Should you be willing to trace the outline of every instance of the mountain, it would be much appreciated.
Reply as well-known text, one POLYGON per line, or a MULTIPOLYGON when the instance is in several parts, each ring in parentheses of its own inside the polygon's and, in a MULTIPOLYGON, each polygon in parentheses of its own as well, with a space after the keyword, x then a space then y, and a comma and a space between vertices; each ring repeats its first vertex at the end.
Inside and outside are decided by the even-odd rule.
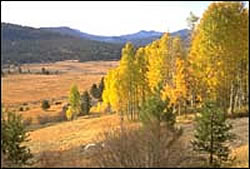
MULTIPOLYGON (((129 41, 135 45, 136 46, 143 46, 148 44, 155 40, 160 38, 161 37, 163 33, 150 30, 152 31, 147 31, 143 30, 136 33, 118 36, 102 36, 94 35, 82 32, 80 30, 74 29, 67 27, 49 27, 45 28, 40 28, 41 30, 45 30, 59 33, 63 35, 71 35, 77 37, 86 38, 92 40, 104 42, 120 44, 124 44, 129 41)), ((189 30, 187 29, 183 29, 176 32, 171 33, 172 36, 176 36, 178 35, 185 41, 187 41, 189 30)))
POLYGON ((85 38, 75 36, 68 34, 63 34, 51 31, 29 27, 6 23, 1 23, 1 59, 1 64, 12 63, 24 63, 47 62, 53 62, 61 60, 72 59, 77 59, 81 61, 98 60, 116 60, 120 58, 122 45, 120 44, 113 44, 97 41, 92 40, 85 38))
MULTIPOLYGON (((129 41, 133 43, 137 47, 144 46, 161 37, 163 33, 154 31, 147 31, 143 30, 136 33, 118 36, 101 36, 84 33, 78 30, 67 27, 61 27, 35 28, 6 23, 1 23, 1 32, 2 38, 1 53, 2 57, 1 64, 12 63, 24 63, 47 62, 52 62, 69 59, 76 59, 80 61, 101 60, 119 60, 121 56, 121 50, 124 44, 129 41)), ((171 35, 175 36, 179 35, 184 41, 185 46, 189 43, 188 38, 189 30, 185 29, 171 33, 171 35)))

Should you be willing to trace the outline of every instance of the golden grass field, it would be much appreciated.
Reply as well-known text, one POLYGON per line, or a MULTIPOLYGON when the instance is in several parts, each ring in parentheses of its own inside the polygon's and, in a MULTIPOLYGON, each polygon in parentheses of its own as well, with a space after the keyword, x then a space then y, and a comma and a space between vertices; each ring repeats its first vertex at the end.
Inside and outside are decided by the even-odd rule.
POLYGON ((67 97, 69 94, 70 88, 73 83, 76 83, 81 94, 85 90, 89 90, 93 83, 99 84, 100 80, 106 73, 109 69, 114 67, 119 63, 116 61, 107 61, 85 62, 83 63, 67 61, 62 61, 51 64, 34 64, 24 65, 22 68, 25 72, 28 68, 32 71, 40 71, 43 66, 46 70, 53 71, 57 71, 62 72, 62 74, 52 75, 28 74, 18 74, 8 75, 2 78, 2 102, 6 108, 16 110, 26 102, 29 106, 22 106, 30 109, 19 113, 21 113, 25 119, 31 116, 33 124, 37 122, 36 116, 41 115, 45 115, 52 116, 61 111, 62 107, 67 101, 67 97), (50 109, 47 111, 43 111, 41 108, 41 103, 43 99, 47 99, 51 101, 60 101, 63 103, 59 105, 52 104, 50 109))
MULTIPOLYGON (((67 97, 72 83, 76 83, 81 93, 85 90, 89 90, 93 83, 99 83, 100 79, 104 76, 109 69, 118 65, 117 61, 101 61, 80 63, 76 62, 65 61, 52 64, 38 64, 24 65, 23 69, 37 70, 38 72, 43 67, 49 70, 64 72, 62 74, 52 75, 22 74, 8 75, 2 78, 2 102, 4 106, 17 112, 23 115, 24 118, 32 117, 32 124, 38 124, 37 117, 40 115, 46 115, 49 117, 55 116, 61 110, 63 105, 67 102, 67 97), (46 111, 41 110, 41 100, 48 99, 52 103, 50 109, 46 111), (17 110, 21 106, 30 108, 21 112, 17 110), (61 101, 62 103, 58 105, 53 104, 56 101, 61 101), (25 102, 29 105, 24 106, 25 102)), ((88 167, 89 158, 81 154, 81 146, 88 143, 93 143, 100 134, 111 127, 118 127, 120 122, 117 114, 103 114, 94 112, 100 116, 92 118, 80 117, 74 121, 51 123, 51 125, 42 125, 36 129, 29 132, 29 136, 30 140, 27 144, 37 160, 42 156, 47 157, 45 165, 41 160, 34 167, 88 167), (47 155, 42 154, 47 152, 47 155)), ((238 158, 233 165, 235 167, 248 167, 248 117, 232 120, 234 128, 233 132, 237 134, 237 141, 233 142, 233 154, 237 154, 238 158)), ((193 130, 192 116, 186 118, 178 117, 177 121, 179 125, 183 126, 184 130, 183 138, 188 142, 192 137, 193 130)), ((138 123, 128 123, 128 125, 138 125, 138 123)))

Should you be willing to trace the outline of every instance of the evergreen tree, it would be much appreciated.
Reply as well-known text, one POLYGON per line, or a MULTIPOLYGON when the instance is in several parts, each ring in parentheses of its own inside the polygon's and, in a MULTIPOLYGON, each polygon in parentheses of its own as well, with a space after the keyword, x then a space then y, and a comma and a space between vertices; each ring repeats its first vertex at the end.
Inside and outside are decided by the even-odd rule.
POLYGON ((233 139, 233 134, 229 132, 232 127, 232 125, 226 122, 226 120, 221 111, 214 102, 208 101, 203 106, 201 110, 202 111, 196 119, 197 124, 195 130, 194 135, 195 139, 191 141, 194 151, 200 152, 201 153, 205 153, 209 154, 209 164, 212 166, 217 166, 222 164, 222 162, 227 162, 230 151, 229 147, 225 144, 229 141, 233 139))
POLYGON ((81 111, 84 115, 90 114, 89 113, 91 106, 91 97, 89 95, 88 91, 85 91, 82 96, 81 111))
POLYGON ((102 101, 102 94, 105 86, 104 85, 104 78, 103 76, 100 82, 98 87, 99 89, 99 94, 100 92, 99 97, 99 101, 102 101))
POLYGON ((43 100, 42 105, 43 106, 41 106, 44 111, 48 109, 49 107, 50 109, 50 105, 48 100, 43 100))
POLYGON ((3 160, 4 165, 10 164, 9 165, 11 166, 5 166, 7 167, 11 167, 16 166, 14 167, 31 164, 28 160, 34 156, 30 153, 30 149, 22 144, 30 140, 27 139, 28 135, 23 121, 21 117, 22 116, 11 112, 6 112, 2 111, 1 124, 2 125, 1 130, 1 143, 2 153, 4 161, 3 160))
POLYGON ((140 113, 140 119, 145 126, 150 125, 155 125, 153 124, 160 126, 161 121, 166 123, 168 127, 173 128, 173 127, 175 123, 175 116, 173 113, 172 107, 168 98, 167 98, 164 100, 161 99, 161 84, 159 84, 155 91, 153 95, 148 97, 145 102, 142 106, 140 113))
POLYGON ((90 91, 90 93, 94 98, 99 99, 101 95, 99 89, 95 83, 94 83, 91 88, 90 91))

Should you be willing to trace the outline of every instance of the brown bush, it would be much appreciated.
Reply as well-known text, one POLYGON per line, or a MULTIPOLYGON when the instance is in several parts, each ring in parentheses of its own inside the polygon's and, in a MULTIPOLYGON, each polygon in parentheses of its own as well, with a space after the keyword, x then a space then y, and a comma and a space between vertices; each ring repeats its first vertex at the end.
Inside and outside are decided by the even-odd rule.
POLYGON ((104 139, 104 148, 102 144, 97 144, 96 148, 96 152, 93 157, 93 164, 95 164, 99 167, 178 167, 182 161, 186 158, 183 144, 182 145, 180 137, 183 130, 171 130, 165 127, 161 127, 161 129, 157 131, 155 129, 141 128, 136 129, 132 129, 124 128, 122 133, 120 129, 114 129, 108 132, 103 133, 102 140, 104 139))

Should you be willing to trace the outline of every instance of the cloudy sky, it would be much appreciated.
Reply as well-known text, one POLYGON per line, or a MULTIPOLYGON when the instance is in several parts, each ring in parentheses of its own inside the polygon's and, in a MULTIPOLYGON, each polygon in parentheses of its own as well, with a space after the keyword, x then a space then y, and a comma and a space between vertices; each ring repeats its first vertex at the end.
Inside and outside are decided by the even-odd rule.
POLYGON ((165 1, 136 1, 132 2, 120 1, 116 2, 112 1, 102 2, 104 1, 86 1, 82 2, 76 1, 71 2, 69 1, 55 1, 49 2, 35 1, 31 2, 27 1, 22 2, 14 1, 1 1, 1 21, 4 22, 17 24, 25 26, 31 26, 36 28, 43 27, 48 27, 67 26, 72 28, 81 30, 83 32, 98 35, 120 35, 138 32, 141 30, 153 30, 162 32, 167 31, 173 32, 187 27, 186 19, 191 10, 196 15, 200 17, 212 1, 190 1, 184 2, 178 1, 165 1))

